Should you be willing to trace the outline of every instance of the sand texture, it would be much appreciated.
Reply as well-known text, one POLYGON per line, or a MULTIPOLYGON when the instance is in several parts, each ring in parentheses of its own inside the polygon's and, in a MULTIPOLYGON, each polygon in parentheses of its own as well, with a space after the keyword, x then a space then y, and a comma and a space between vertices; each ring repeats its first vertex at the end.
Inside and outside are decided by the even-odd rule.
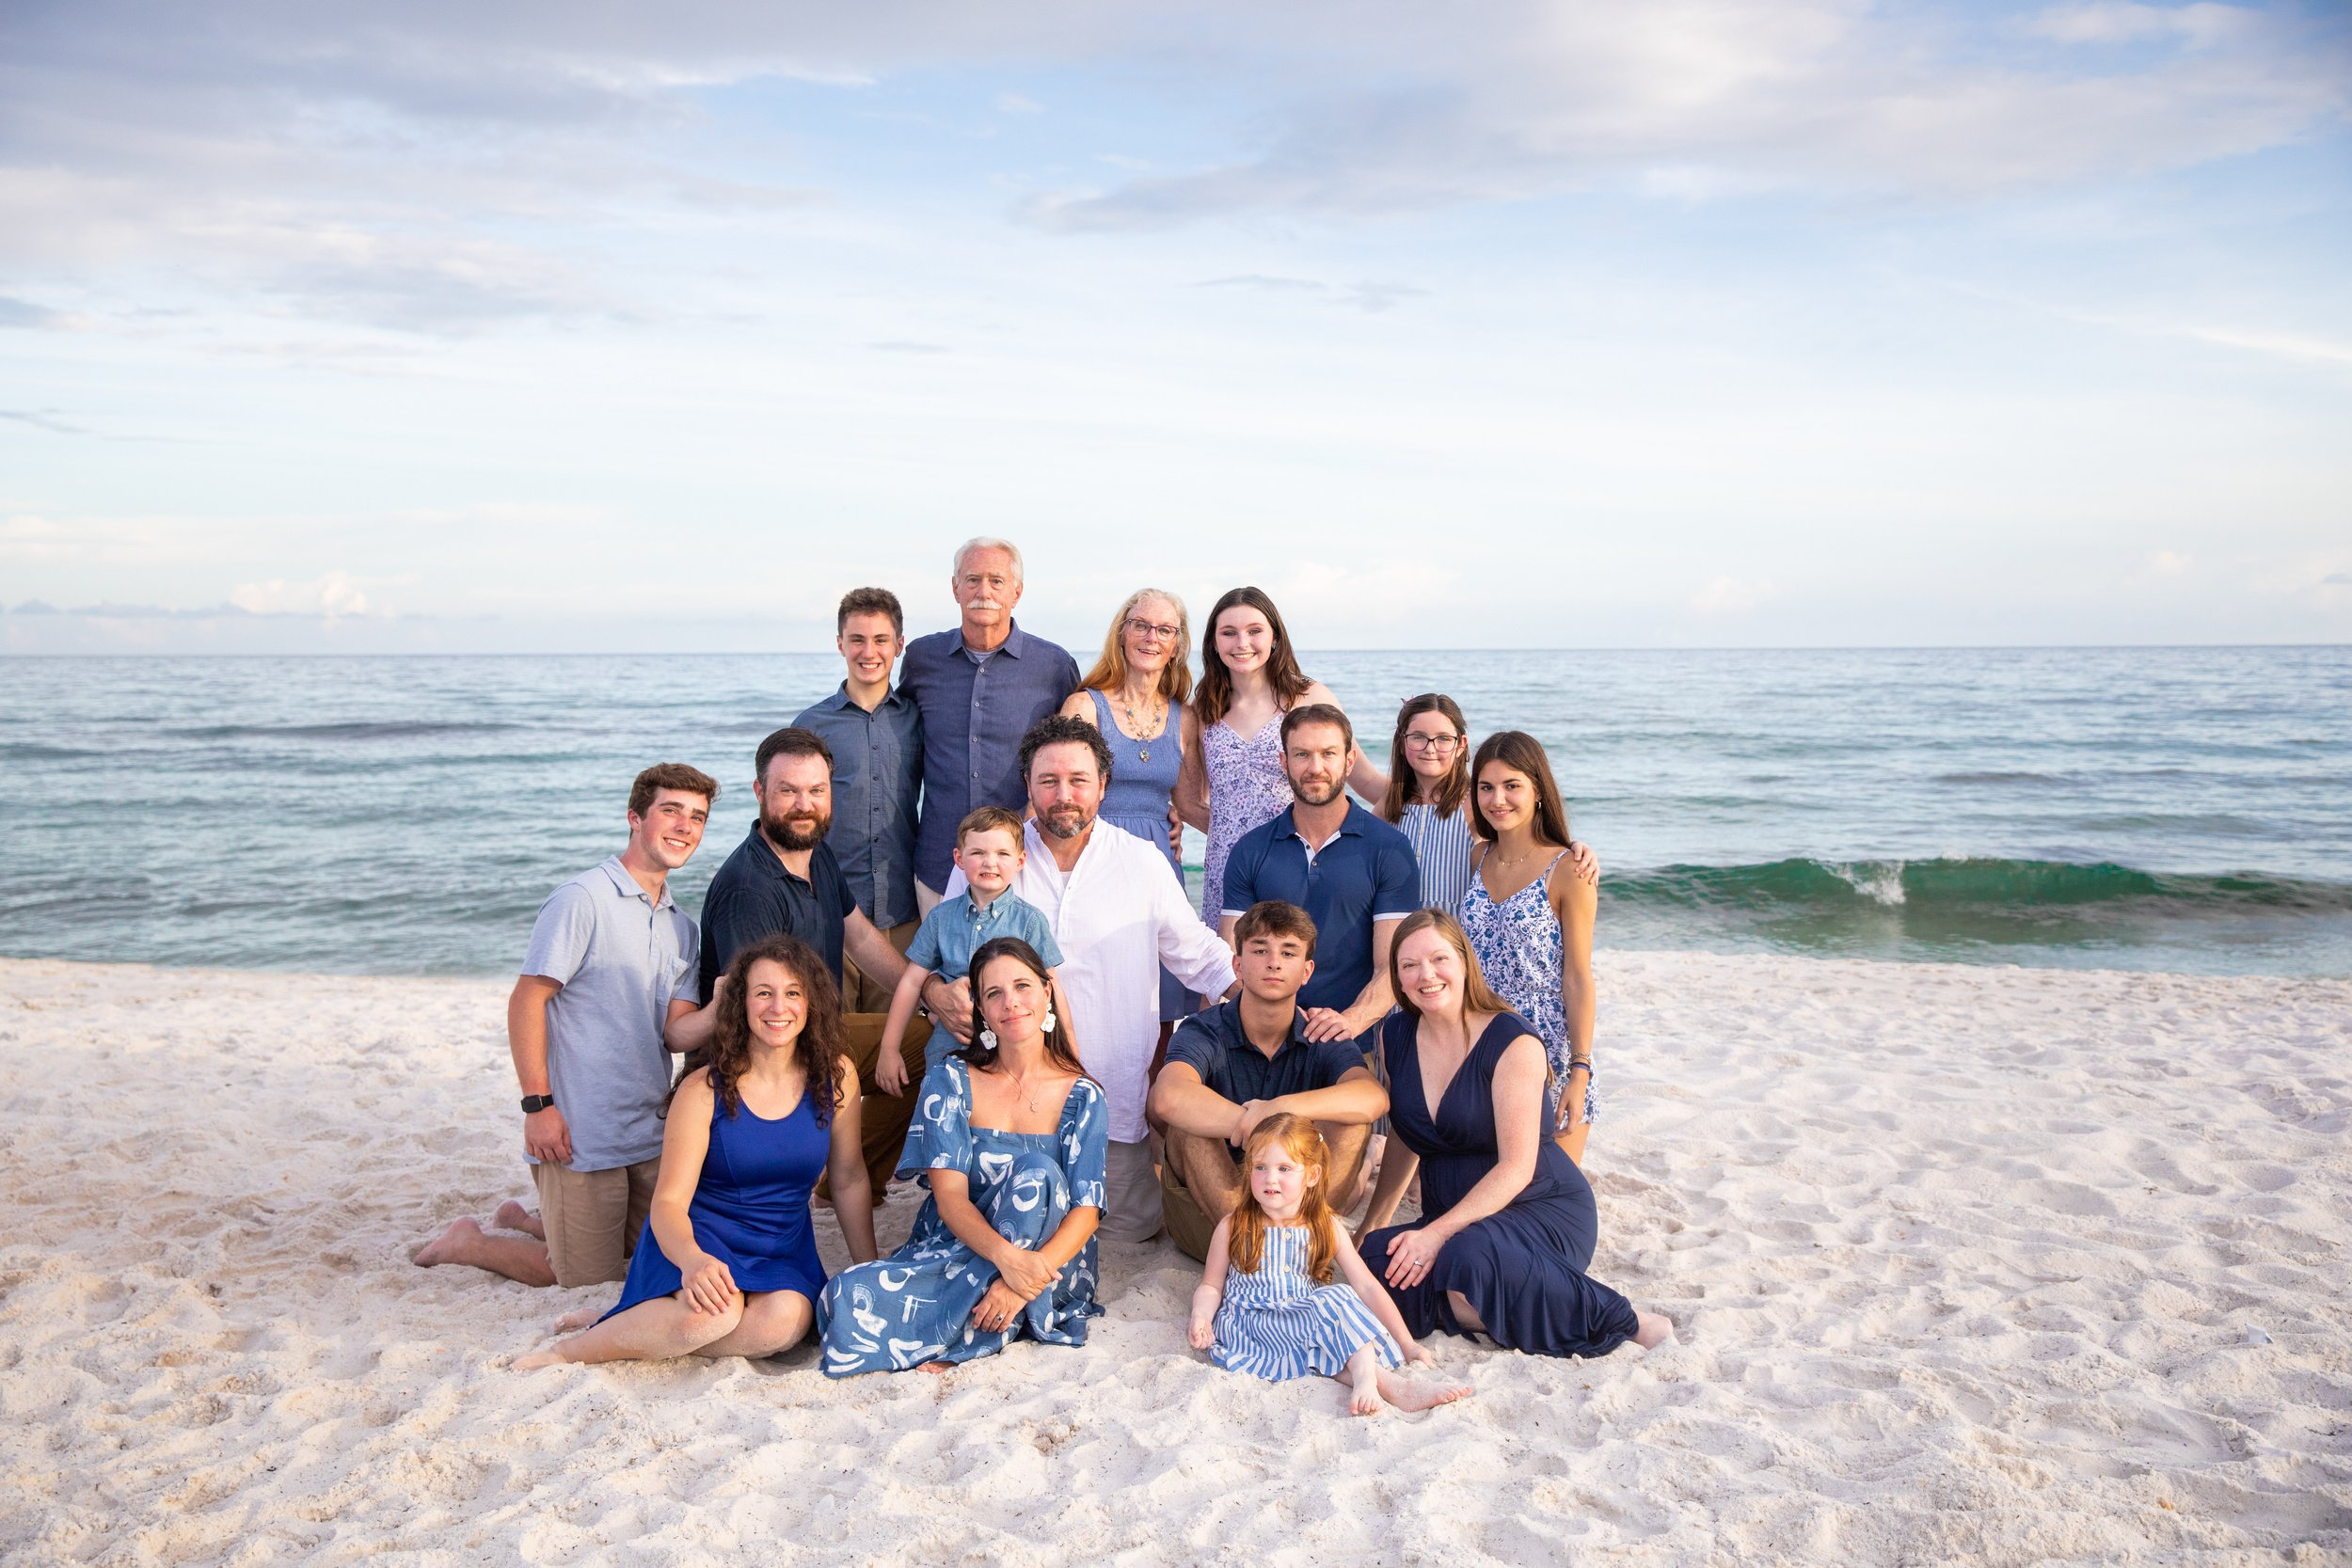
MULTIPOLYGON (((2352 984, 1667 955, 1603 955, 1600 1053, 1608 1111, 1589 1150, 1603 1222, 1595 1273, 1676 1322, 1677 1340, 1594 1362, 1549 1362, 1438 1338, 1440 1367, 1476 1386, 1472 1400, 1422 1416, 1346 1419, 1336 1384, 1263 1385, 1215 1370, 1182 1339, 1194 1268, 1167 1246, 1105 1248, 1106 1313, 1084 1351, 1026 1346, 948 1375, 823 1380, 805 1348, 781 1360, 510 1370, 562 1309, 609 1301, 610 1291, 542 1291, 406 1258, 443 1220, 526 1194, 498 982, 357 979, 0 961, 0 1560, 14 1563, 2311 1563, 2352 1561, 2352 984)), ((912 1220, 903 1196, 885 1215, 885 1245, 912 1220)))

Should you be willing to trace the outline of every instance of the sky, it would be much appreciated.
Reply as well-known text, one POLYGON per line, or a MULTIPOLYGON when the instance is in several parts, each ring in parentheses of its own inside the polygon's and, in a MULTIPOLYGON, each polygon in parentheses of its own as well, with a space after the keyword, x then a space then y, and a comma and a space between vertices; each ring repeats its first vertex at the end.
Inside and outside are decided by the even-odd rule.
POLYGON ((1282 4, 516 4, 14 1, 0 7, 0 652, 817 650, 848 587, 894 587, 917 632, 950 624, 949 557, 966 535, 1011 536, 1028 561, 1023 623, 1085 649, 1132 588, 1170 588, 1200 612, 1226 587, 1263 585, 1310 648, 2352 641, 2352 8, 2336 4, 1870 5, 1852 0, 1282 4))

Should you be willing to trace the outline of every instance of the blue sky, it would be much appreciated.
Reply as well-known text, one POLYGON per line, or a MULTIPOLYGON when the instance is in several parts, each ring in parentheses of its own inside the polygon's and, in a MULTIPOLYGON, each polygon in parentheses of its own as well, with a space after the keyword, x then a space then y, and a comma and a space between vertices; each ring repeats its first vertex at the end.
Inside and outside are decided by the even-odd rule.
POLYGON ((1031 558, 1026 622, 1084 645, 1130 587, 1159 583, 1200 604, 1242 580, 1274 591, 1304 642, 1333 647, 2345 641, 2352 628, 2352 31, 2343 6, 1903 6, 1806 0, 1518 5, 650 7, 223 4, 207 8, 26 4, 0 17, 0 649, 821 647, 842 588, 893 585, 923 628, 945 623, 946 553, 970 532, 1009 533, 1031 558), (24 614, 24 603, 159 608, 172 614, 24 614))

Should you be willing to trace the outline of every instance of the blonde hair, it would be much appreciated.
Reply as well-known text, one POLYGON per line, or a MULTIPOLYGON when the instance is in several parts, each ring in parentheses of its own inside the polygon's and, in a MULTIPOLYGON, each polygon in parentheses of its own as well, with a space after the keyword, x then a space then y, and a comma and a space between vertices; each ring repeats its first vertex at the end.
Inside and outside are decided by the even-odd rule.
POLYGON ((1391 943, 1389 958, 1390 980, 1396 1004, 1406 1012, 1419 1018, 1421 1012, 1399 975, 1399 956, 1406 939, 1423 930, 1434 930, 1455 952, 1463 967, 1463 991, 1467 1013, 1497 1014, 1516 1011, 1508 1003, 1497 994, 1488 983, 1462 927, 1454 915, 1436 908, 1426 908, 1409 914, 1400 923, 1391 943))
POLYGON ((1182 598, 1168 591, 1147 587, 1131 594, 1116 611, 1110 623, 1100 657, 1081 682, 1081 689, 1111 692, 1123 689, 1129 673, 1122 635, 1127 621, 1141 603, 1152 599, 1167 601, 1175 611, 1178 633, 1159 682, 1159 694, 1175 706, 1188 702, 1194 687, 1189 662, 1189 616, 1182 598))
MULTIPOLYGON (((1281 1112, 1262 1121, 1249 1136, 1242 1155, 1245 1176, 1262 1148, 1278 1141, 1311 1176, 1301 1200, 1299 1218, 1309 1232, 1309 1274, 1316 1286, 1332 1283, 1337 1264, 1337 1227, 1325 1193, 1328 1173, 1328 1148, 1311 1119, 1281 1112)), ((1232 1269, 1255 1274, 1263 1262, 1268 1218, 1258 1200, 1254 1186, 1245 1180, 1243 1194, 1230 1222, 1228 1256, 1232 1269)))

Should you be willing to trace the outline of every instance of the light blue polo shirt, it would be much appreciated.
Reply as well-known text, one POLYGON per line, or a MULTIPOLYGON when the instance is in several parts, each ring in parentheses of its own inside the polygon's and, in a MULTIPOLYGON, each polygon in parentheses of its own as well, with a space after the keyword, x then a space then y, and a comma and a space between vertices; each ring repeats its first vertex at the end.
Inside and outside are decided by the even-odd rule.
POLYGON ((555 979, 562 987, 548 1006, 548 1070, 553 1096, 569 1127, 574 1154, 568 1169, 589 1171, 618 1167, 659 1157, 663 1138, 660 1111, 670 1087, 673 1061, 661 1039, 671 1001, 698 1002, 696 924, 664 893, 657 906, 614 856, 562 885, 548 897, 537 914, 522 973, 555 979))

